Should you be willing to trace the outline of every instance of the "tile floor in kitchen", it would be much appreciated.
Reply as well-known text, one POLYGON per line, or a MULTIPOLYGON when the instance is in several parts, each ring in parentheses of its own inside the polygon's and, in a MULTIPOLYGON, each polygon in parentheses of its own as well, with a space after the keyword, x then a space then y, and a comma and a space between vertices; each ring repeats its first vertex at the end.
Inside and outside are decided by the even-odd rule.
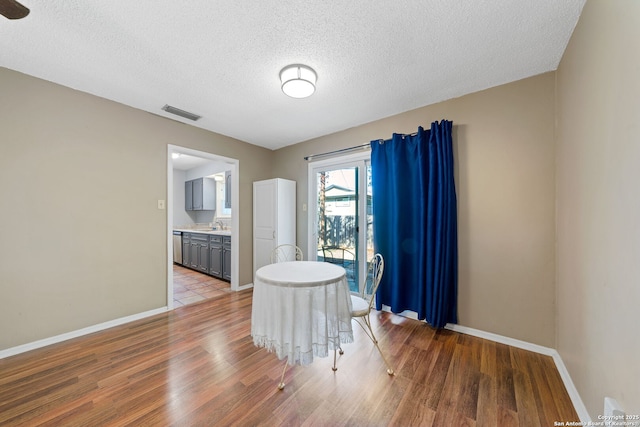
POLYGON ((175 264, 173 264, 174 298, 174 307, 178 307, 211 298, 231 292, 230 283, 175 264))

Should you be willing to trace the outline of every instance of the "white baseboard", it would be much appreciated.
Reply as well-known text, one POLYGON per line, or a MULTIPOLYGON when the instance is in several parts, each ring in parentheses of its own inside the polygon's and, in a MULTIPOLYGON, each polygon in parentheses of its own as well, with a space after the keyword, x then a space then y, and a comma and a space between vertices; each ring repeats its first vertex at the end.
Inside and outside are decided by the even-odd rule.
POLYGON ((545 355, 550 356, 557 354, 556 350, 551 348, 503 336, 455 324, 448 324, 444 327, 446 329, 481 338, 515 347, 545 355))
POLYGON ((574 384, 571 379, 570 375, 558 352, 554 350, 555 354, 552 356, 561 377, 581 422, 586 425, 592 421, 590 416, 574 384))
POLYGON ((237 290, 240 291, 248 289, 253 288, 253 283, 248 283, 250 284, 247 284, 239 286, 237 290))
POLYGON ((168 311, 168 307, 164 307, 156 309, 120 318, 84 328, 66 333, 21 345, 0 351, 0 359, 5 358, 60 342, 86 335, 130 322, 148 317, 168 311))
POLYGON ((554 349, 515 339, 455 324, 446 324, 445 329, 485 339, 534 352, 552 357, 563 382, 582 424, 587 424, 592 421, 588 412, 574 384, 566 367, 563 362, 559 353, 554 349))

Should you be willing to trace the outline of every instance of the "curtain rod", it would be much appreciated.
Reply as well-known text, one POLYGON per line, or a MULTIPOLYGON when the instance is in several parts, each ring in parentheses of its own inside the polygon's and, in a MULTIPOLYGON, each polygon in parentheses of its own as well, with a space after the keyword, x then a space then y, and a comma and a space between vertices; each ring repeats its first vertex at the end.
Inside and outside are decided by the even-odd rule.
MULTIPOLYGON (((370 143, 365 143, 367 144, 363 144, 346 148, 336 150, 324 153, 310 155, 304 157, 304 160, 309 160, 318 157, 322 157, 329 156, 335 154, 367 148, 370 148, 370 143)), ((403 137, 408 136, 414 136, 418 134, 418 131, 410 134, 401 134, 403 137)), ((372 141, 384 142, 384 139, 378 139, 372 141)))
POLYGON ((315 154, 309 156, 305 156, 303 160, 309 160, 318 157, 330 156, 331 155, 355 150, 362 149, 370 147, 370 143, 365 143, 367 144, 363 144, 351 147, 341 149, 328 152, 325 153, 315 154))

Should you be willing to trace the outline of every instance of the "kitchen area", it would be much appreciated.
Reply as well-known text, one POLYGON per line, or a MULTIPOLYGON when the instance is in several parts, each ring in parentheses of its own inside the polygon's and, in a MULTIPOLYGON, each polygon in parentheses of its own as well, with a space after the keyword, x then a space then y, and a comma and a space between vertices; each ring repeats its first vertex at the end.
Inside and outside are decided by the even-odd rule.
POLYGON ((228 163, 173 152, 172 156, 173 174, 173 299, 175 307, 201 301, 231 291, 230 283, 232 278, 231 262, 232 258, 232 199, 231 195, 232 169, 228 163))

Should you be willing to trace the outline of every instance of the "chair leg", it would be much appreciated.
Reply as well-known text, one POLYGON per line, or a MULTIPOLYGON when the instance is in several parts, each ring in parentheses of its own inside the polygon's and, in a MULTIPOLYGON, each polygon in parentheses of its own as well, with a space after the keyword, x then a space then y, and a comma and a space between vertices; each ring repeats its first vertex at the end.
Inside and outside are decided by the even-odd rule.
POLYGON ((337 371, 337 350, 338 349, 334 348, 334 360, 332 369, 334 372, 337 371))
POLYGON ((283 381, 287 366, 288 362, 288 358, 285 362, 281 377, 281 380, 279 384, 278 383, 278 388, 279 390, 283 390, 285 386, 285 384, 283 381))
POLYGON ((372 341, 383 359, 387 367, 387 371, 388 375, 394 375, 395 372, 387 360, 379 346, 371 325, 369 315, 363 317, 363 320, 367 327, 366 330, 363 325, 359 322, 358 322, 368 336, 372 341))
POLYGON ((336 350, 334 347, 334 363, 332 369, 334 372, 337 371, 337 357, 336 352, 340 354, 341 355, 345 354, 344 353, 343 349, 341 347, 340 345, 336 350))

